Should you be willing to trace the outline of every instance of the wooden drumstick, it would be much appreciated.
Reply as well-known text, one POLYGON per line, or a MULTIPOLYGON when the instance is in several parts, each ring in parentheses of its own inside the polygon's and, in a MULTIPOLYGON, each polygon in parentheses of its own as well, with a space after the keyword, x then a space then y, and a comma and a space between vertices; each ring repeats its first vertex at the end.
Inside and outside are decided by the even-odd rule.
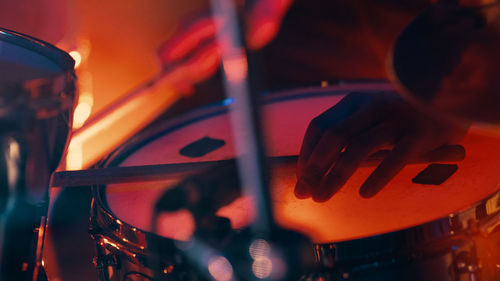
MULTIPOLYGON (((153 165, 134 166, 126 167, 112 167, 72 171, 63 171, 54 173, 51 180, 51 187, 58 187, 81 186, 100 184, 110 184, 139 182, 156 181, 172 179, 177 176, 192 174, 198 172, 216 165, 223 165, 229 163, 235 159, 194 162, 153 165)), ((465 158, 465 150, 463 146, 459 145, 446 145, 420 157, 411 160, 409 164, 415 164, 433 162, 451 162, 460 161, 465 158)), ((366 158, 361 164, 361 166, 375 166, 387 156, 390 150, 380 150, 366 158)), ((282 156, 267 157, 271 166, 282 164, 292 164, 296 163, 298 159, 298 155, 282 156)))

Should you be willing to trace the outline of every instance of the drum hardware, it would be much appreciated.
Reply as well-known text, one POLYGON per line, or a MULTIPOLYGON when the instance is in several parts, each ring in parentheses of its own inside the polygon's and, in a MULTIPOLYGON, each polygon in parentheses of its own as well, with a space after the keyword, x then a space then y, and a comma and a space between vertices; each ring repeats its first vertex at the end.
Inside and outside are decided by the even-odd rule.
POLYGON ((221 48, 222 69, 224 73, 223 83, 227 97, 234 100, 229 114, 231 127, 235 133, 240 130, 241 134, 233 134, 234 143, 237 154, 237 164, 243 193, 254 198, 255 212, 255 219, 251 226, 254 230, 256 236, 265 239, 275 227, 269 191, 267 184, 269 178, 265 154, 265 147, 262 138, 260 113, 257 104, 257 98, 261 91, 258 87, 258 70, 253 60, 248 55, 244 37, 241 28, 245 26, 244 19, 238 13, 236 1, 210 1, 213 14, 225 16, 225 24, 216 23, 216 40, 221 48))
MULTIPOLYGON (((332 270, 337 279, 334 278, 325 280, 340 280, 358 276, 368 271, 378 271, 390 268, 407 266, 408 264, 417 263, 429 256, 452 255, 449 259, 450 269, 453 273, 449 273, 456 278, 451 280, 476 281, 481 279, 481 271, 483 267, 481 260, 477 255, 478 252, 475 241, 475 236, 481 235, 486 237, 493 234, 496 226, 498 226, 498 206, 496 206, 490 215, 486 212, 475 220, 469 217, 466 211, 461 219, 464 223, 458 221, 459 216, 454 215, 450 215, 449 229, 442 234, 448 232, 448 237, 443 237, 436 241, 432 241, 432 239, 425 239, 433 242, 423 244, 424 252, 418 253, 419 250, 405 253, 401 253, 396 256, 387 255, 387 253, 396 253, 392 250, 379 252, 382 248, 376 248, 372 256, 369 251, 358 251, 361 255, 357 257, 351 255, 356 252, 350 247, 343 249, 343 242, 335 244, 316 245, 317 261, 326 269, 332 270), (364 255, 368 262, 359 262, 348 261, 352 258, 359 258, 364 255), (350 257, 341 257, 340 252, 348 253, 350 257), (485 235, 483 228, 490 231, 485 235), (431 251, 426 253, 425 247, 431 251)), ((471 209, 476 212, 483 206, 487 205, 494 206, 491 203, 497 200, 497 195, 471 209)), ((405 246, 400 245, 395 249, 405 249, 405 246)), ((393 239, 398 237, 396 236, 387 239, 393 239)), ((436 225, 430 227, 435 229, 436 225)))
POLYGON ((500 211, 497 211, 495 214, 491 215, 491 217, 487 219, 483 222, 479 223, 478 227, 479 233, 485 237, 489 236, 494 232, 498 231, 500 224, 500 211))
POLYGON ((99 276, 99 280, 108 280, 107 278, 108 274, 113 275, 112 271, 119 270, 120 266, 119 261, 115 255, 111 253, 107 254, 101 252, 103 251, 99 248, 98 249, 98 257, 100 258, 95 257, 92 261, 97 271, 99 276))
POLYGON ((42 257, 45 239, 46 230, 47 224, 47 217, 46 215, 42 215, 40 222, 40 227, 35 229, 34 232, 38 235, 37 240, 36 250, 35 252, 36 254, 34 271, 33 276, 39 276, 40 272, 40 269, 42 269, 42 257))
POLYGON ((477 250, 474 242, 471 240, 468 246, 461 249, 453 248, 453 253, 454 263, 456 274, 459 280, 475 281, 480 280, 480 275, 481 265, 476 254, 477 250))

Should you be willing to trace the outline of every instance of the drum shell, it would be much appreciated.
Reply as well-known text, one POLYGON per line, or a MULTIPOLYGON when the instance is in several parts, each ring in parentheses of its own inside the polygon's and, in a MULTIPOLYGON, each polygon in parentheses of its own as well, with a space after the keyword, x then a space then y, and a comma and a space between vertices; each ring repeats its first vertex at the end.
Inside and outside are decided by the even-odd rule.
POLYGON ((2 217, 0 225, 1 246, 0 265, 0 280, 32 280, 41 268, 44 232, 48 207, 48 191, 50 176, 58 165, 67 146, 67 140, 71 129, 76 87, 76 77, 74 71, 74 61, 68 54, 47 43, 23 34, 0 28, 0 146, 2 150, 0 164, 0 210, 2 217))

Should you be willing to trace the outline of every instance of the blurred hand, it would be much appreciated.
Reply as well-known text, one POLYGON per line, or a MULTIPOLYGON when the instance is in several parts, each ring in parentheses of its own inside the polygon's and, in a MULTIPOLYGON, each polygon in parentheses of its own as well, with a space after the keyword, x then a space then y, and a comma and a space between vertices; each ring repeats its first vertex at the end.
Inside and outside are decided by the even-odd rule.
MULTIPOLYGON (((159 48, 159 56, 166 73, 166 78, 174 88, 181 92, 190 93, 195 84, 208 78, 216 72, 220 63, 221 50, 225 46, 220 46, 219 42, 215 39, 217 26, 225 26, 226 19, 224 15, 212 15, 204 14, 182 24, 178 31, 159 48)), ((244 7, 245 26, 244 35, 248 48, 254 50, 263 47, 273 39, 278 31, 283 17, 290 5, 292 0, 246 0, 244 7)), ((230 38, 223 38, 223 42, 231 42, 230 38)), ((225 0, 212 0, 216 1, 227 1, 225 0)))
POLYGON ((241 191, 237 167, 235 160, 231 160, 226 163, 214 166, 205 171, 188 177, 175 186, 167 190, 157 201, 155 207, 155 212, 171 212, 185 209, 193 215, 197 234, 205 239, 210 239, 223 236, 232 231, 229 219, 217 216, 217 212, 220 208, 230 204, 236 199, 241 196, 241 191))
POLYGON ((360 196, 367 198, 372 197, 382 189, 411 159, 422 155, 447 144, 459 141, 465 134, 468 127, 440 116, 431 116, 415 108, 403 100, 395 93, 383 93, 371 94, 351 93, 334 106, 311 121, 307 129, 300 152, 297 170, 298 181, 295 188, 295 196, 303 199, 311 197, 314 201, 323 202, 331 198, 347 181, 359 166, 363 159, 383 146, 392 145, 393 149, 368 178, 360 188, 360 196))

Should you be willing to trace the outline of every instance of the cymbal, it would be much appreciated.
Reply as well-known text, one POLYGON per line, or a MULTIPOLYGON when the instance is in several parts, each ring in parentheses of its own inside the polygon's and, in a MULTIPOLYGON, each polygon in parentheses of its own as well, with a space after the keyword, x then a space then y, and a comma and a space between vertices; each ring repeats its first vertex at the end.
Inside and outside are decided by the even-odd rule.
POLYGON ((397 88, 410 99, 438 111, 447 113, 467 120, 495 124, 500 123, 500 0, 484 5, 461 6, 454 1, 440 1, 426 9, 405 28, 398 38, 394 47, 389 66, 390 75, 397 88))

